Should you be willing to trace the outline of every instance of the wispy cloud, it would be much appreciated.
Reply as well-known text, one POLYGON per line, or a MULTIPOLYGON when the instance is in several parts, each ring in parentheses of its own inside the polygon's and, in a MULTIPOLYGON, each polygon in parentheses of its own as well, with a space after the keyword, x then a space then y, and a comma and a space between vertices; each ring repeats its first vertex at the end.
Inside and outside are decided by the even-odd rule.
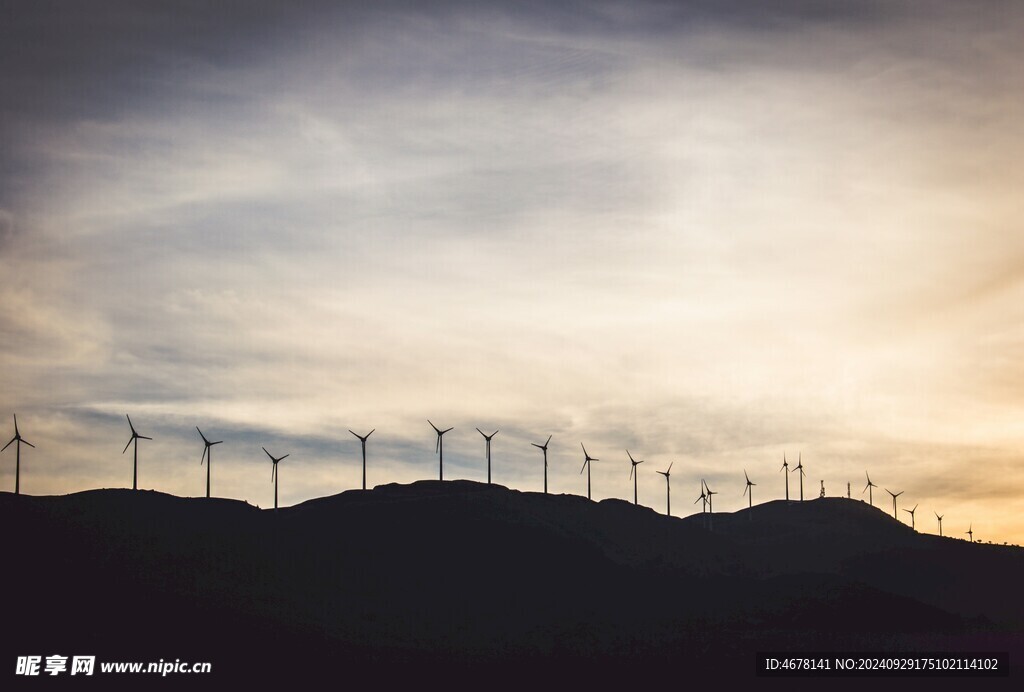
MULTIPOLYGON (((482 479, 483 444, 474 426, 501 427, 495 443, 496 479, 517 487, 540 489, 539 455, 528 443, 552 435, 552 488, 582 493, 580 440, 593 447, 596 497, 628 495, 627 447, 695 488, 700 477, 737 491, 720 499, 723 510, 740 506, 744 467, 768 497, 783 454, 802 455, 833 495, 872 467, 929 504, 970 512, 995 535, 1018 538, 1024 527, 991 503, 1012 503, 1024 484, 1013 462, 1024 439, 1019 397, 1024 237, 1018 230, 1024 128, 1020 10, 1001 3, 774 3, 771 9, 740 2, 559 4, 267 4, 227 6, 109 3, 110 9, 25 7, 0 26, 0 144, 0 330, 5 378, 0 410, 17 410, 40 445, 22 480, 30 493, 125 483, 123 413, 154 430, 143 484, 189 495, 202 492, 195 424, 226 438, 218 451, 214 490, 255 501, 266 494, 261 443, 293 451, 281 486, 286 503, 357 485, 356 442, 346 430, 373 427, 371 483, 432 477, 437 470, 427 416, 457 428, 445 445, 453 475, 482 479)), ((641 497, 660 507, 661 476, 641 477, 641 497)))

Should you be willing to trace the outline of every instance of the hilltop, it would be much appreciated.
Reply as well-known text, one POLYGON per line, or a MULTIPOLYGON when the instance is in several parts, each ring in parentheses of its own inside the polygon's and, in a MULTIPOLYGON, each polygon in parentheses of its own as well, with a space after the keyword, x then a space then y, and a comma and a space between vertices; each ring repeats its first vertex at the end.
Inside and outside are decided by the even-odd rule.
POLYGON ((9 559, 2 575, 4 594, 18 594, 5 625, 5 653, 87 650, 114 660, 174 658, 214 661, 221 680, 290 678, 323 666, 384 676, 417 670, 469 676, 476 672, 528 675, 542 670, 577 675, 629 670, 639 680, 685 665, 718 676, 751 677, 756 650, 997 650, 1024 653, 1024 605, 1016 593, 1024 577, 1024 550, 920 534, 863 502, 835 498, 767 503, 742 512, 674 518, 619 500, 593 502, 577 496, 528 493, 466 481, 425 481, 342 493, 274 511, 232 500, 176 497, 152 491, 96 490, 55 497, 0 496, 0 518, 9 559))

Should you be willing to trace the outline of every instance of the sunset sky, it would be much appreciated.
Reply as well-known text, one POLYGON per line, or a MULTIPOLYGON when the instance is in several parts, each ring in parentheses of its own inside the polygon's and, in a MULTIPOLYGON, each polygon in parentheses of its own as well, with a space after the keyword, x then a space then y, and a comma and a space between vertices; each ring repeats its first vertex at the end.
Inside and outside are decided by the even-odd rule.
MULTIPOLYGON (((21 491, 34 496, 132 484, 126 413, 152 442, 140 442, 139 486, 181 495, 206 492, 197 425, 218 444, 213 457, 213 494, 272 506, 271 464, 259 447, 281 456, 281 502, 287 505, 359 486, 359 443, 347 430, 369 431, 369 484, 437 478, 432 422, 455 429, 445 437, 445 477, 485 480, 484 442, 474 428, 493 431, 494 481, 523 491, 542 488, 540 443, 550 434, 551 492, 586 494, 581 441, 594 456, 593 498, 633 497, 626 448, 640 459, 639 501, 664 512, 664 469, 672 462, 674 514, 695 512, 701 477, 716 491, 715 510, 745 508, 743 471, 755 482, 754 502, 782 497, 782 454, 806 466, 805 496, 860 494, 870 471, 877 505, 892 510, 884 488, 902 492, 900 507, 919 505, 916 527, 959 536, 972 524, 978 539, 1024 543, 1024 6, 1009 2, 447 2, 0 2, 0 445, 13 435, 12 413, 33 449, 22 448, 21 491)), ((14 446, 0 455, 0 489, 14 491, 14 446)))

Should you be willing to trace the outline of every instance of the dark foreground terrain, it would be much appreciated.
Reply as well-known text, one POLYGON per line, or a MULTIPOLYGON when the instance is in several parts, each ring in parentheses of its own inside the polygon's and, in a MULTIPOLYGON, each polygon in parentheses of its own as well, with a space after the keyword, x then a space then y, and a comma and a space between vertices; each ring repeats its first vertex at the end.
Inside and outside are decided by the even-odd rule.
POLYGON ((597 503, 575 496, 526 493, 470 482, 423 482, 344 493, 273 512, 232 500, 180 498, 151 491, 99 490, 54 497, 0 496, 4 557, 0 584, 4 598, 0 663, 9 681, 18 655, 95 655, 98 661, 211 661, 214 671, 205 681, 223 684, 326 680, 383 684, 439 678, 446 687, 492 687, 497 683, 543 683, 627 680, 632 684, 674 680, 679 689, 715 679, 753 679, 757 651, 1008 651, 1013 666, 1024 660, 1024 550, 919 534, 863 502, 829 498, 799 503, 770 502, 736 514, 669 518, 615 499, 597 503))

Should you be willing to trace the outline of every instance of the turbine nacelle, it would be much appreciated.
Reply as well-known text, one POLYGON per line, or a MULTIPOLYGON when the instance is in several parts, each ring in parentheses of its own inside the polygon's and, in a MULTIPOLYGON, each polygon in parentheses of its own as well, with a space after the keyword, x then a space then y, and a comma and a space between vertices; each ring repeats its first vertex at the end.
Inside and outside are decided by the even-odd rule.
POLYGON ((14 414, 14 418, 15 434, 12 438, 0 451, 6 450, 6 448, 17 441, 19 445, 24 443, 30 447, 35 448, 35 446, 20 436, 20 434, 17 422, 16 414, 14 414))
POLYGON ((632 478, 634 474, 636 468, 639 464, 644 463, 644 460, 640 460, 638 461, 633 458, 628 450, 626 450, 629 458, 631 462, 631 466, 630 473, 629 477, 632 478))
POLYGON ((595 458, 590 456, 588 452, 586 451, 585 447, 581 442, 581 446, 584 452, 585 460, 582 468, 581 469, 581 475, 585 469, 586 470, 590 462, 600 460, 599 458, 595 458))
POLYGON ((262 447, 263 450, 271 460, 273 465, 272 470, 272 475, 271 480, 273 483, 276 479, 276 474, 277 464, 281 461, 291 455, 288 454, 281 456, 283 457, 276 458, 264 447, 262 447))
POLYGON ((224 441, 212 441, 208 440, 198 427, 196 426, 197 431, 200 435, 204 443, 204 449, 203 453, 201 457, 201 465, 203 465, 209 455, 210 449, 213 445, 220 444, 224 441))
POLYGON ((756 483, 750 481, 749 477, 744 469, 745 480, 746 484, 745 489, 743 495, 746 496, 752 486, 756 486, 756 483))
POLYGON ((152 440, 153 438, 145 436, 138 434, 131 421, 130 416, 126 415, 131 431, 131 436, 122 453, 123 455, 131 444, 139 439, 152 440))
POLYGON ((364 436, 359 435, 350 429, 349 428, 349 432, 359 439, 364 444, 369 437, 375 430, 374 428, 368 433, 364 436))
POLYGON ((453 429, 453 427, 443 430, 440 429, 436 426, 428 419, 428 422, 435 431, 437 435, 436 443, 435 448, 435 453, 438 453, 440 450, 441 440, 442 436, 453 429))

